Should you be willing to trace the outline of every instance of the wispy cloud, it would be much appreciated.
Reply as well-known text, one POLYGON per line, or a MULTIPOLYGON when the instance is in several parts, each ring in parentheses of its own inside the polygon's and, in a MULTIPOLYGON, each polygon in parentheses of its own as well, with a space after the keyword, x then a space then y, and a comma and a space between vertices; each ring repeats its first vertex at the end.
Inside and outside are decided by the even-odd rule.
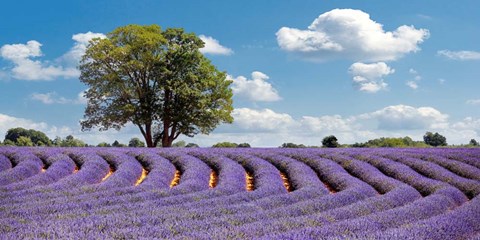
POLYGON ((83 96, 85 91, 81 91, 83 92, 78 93, 77 97, 73 99, 69 99, 64 97, 58 96, 57 92, 39 93, 35 93, 31 94, 30 98, 33 100, 38 101, 44 104, 85 104, 87 103, 87 99, 83 96))
POLYGON ((459 60, 463 61, 472 60, 480 60, 480 52, 474 51, 457 51, 443 50, 439 50, 441 51, 437 51, 437 55, 441 56, 454 60, 459 60))
POLYGON ((480 99, 469 99, 471 100, 467 100, 466 103, 472 105, 480 105, 480 99))

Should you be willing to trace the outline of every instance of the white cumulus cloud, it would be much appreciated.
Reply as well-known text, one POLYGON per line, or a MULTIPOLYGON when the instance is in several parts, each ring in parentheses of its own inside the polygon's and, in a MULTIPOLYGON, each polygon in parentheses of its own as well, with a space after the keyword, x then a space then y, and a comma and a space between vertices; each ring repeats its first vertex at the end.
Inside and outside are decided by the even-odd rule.
POLYGON ((281 100, 277 90, 267 81, 270 78, 265 74, 259 71, 255 71, 251 73, 252 79, 248 79, 243 76, 241 76, 234 78, 232 76, 228 76, 229 79, 233 80, 232 87, 231 87, 234 94, 248 99, 252 101, 259 102, 269 102, 281 100))
POLYGON ((364 119, 374 119, 378 121, 378 129, 389 130, 393 130, 402 129, 406 130, 423 129, 445 129, 448 125, 448 115, 442 113, 436 109, 431 107, 421 107, 417 108, 405 105, 392 105, 394 106, 389 106, 371 113, 361 115, 360 117, 364 119))
POLYGON ((84 55, 90 40, 94 39, 95 38, 106 38, 106 35, 102 33, 95 33, 88 31, 90 32, 74 34, 71 39, 75 41, 75 42, 73 47, 59 59, 64 61, 68 64, 76 66, 78 64, 82 57, 84 55))
POLYGON ((201 52, 205 54, 220 55, 229 55, 233 54, 233 50, 224 46, 221 45, 218 40, 217 40, 212 37, 203 35, 199 35, 199 38, 205 43, 204 47, 200 49, 200 53, 201 52))
POLYGON ((260 131, 279 131, 286 130, 299 124, 288 114, 282 113, 277 113, 269 109, 258 110, 246 108, 238 108, 233 111, 232 115, 234 119, 234 124, 243 129, 253 130, 260 131))
POLYGON ((417 46, 430 36, 428 29, 416 29, 415 27, 403 25, 392 31, 384 31, 382 24, 378 23, 371 19, 369 14, 360 10, 348 9, 335 9, 324 13, 314 20, 312 24, 305 30, 287 27, 283 27, 276 33, 278 45, 285 51, 296 53, 309 60, 314 60, 321 61, 338 58, 345 59, 351 59, 357 61, 388 61, 395 60, 410 52, 415 52, 421 49, 417 46))
POLYGON ((459 60, 463 61, 470 60, 480 60, 480 52, 474 51, 455 51, 445 50, 441 50, 436 53, 440 56, 441 56, 454 60, 459 60))
POLYGON ((384 81, 383 77, 394 73, 395 70, 389 67, 386 63, 382 62, 367 64, 358 62, 351 65, 349 69, 349 73, 353 76, 353 82, 356 87, 361 91, 372 93, 387 89, 388 84, 384 81))
POLYGON ((78 69, 56 65, 49 62, 43 62, 38 60, 34 60, 33 58, 42 56, 41 47, 43 45, 36 41, 32 40, 27 42, 26 44, 9 44, 3 45, 0 49, 0 56, 7 60, 12 62, 14 66, 11 70, 11 77, 23 80, 52 80, 56 78, 70 78, 78 76, 78 69))
POLYGON ((74 78, 79 76, 79 72, 76 67, 81 57, 84 53, 89 40, 95 37, 106 37, 103 34, 87 32, 73 35, 72 38, 75 42, 73 47, 61 57, 55 61, 44 61, 36 59, 43 56, 41 49, 42 44, 40 42, 33 40, 29 41, 25 44, 9 44, 3 45, 0 49, 0 56, 13 64, 13 67, 9 69, 8 75, 14 79, 35 81, 52 80, 59 78, 74 78))

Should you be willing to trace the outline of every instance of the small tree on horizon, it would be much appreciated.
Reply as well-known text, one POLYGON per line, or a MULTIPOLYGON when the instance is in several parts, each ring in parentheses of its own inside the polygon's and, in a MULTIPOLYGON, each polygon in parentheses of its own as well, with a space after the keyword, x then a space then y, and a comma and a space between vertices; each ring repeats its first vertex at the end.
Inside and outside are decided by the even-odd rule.
POLYGON ((138 138, 134 137, 136 138, 131 138, 129 142, 128 147, 145 147, 145 143, 138 138))
POLYGON ((251 148, 251 145, 248 143, 241 143, 236 146, 239 148, 251 148))
POLYGON ((200 146, 198 144, 194 143, 189 143, 184 147, 189 148, 197 148, 200 146))
POLYGON ((434 134, 431 132, 426 132, 426 133, 423 138, 424 138, 424 142, 429 145, 434 147, 441 146, 447 146, 447 142, 445 137, 441 135, 437 132, 434 134))
POLYGON ((339 145, 337 138, 333 135, 332 135, 325 137, 322 141, 322 145, 323 147, 332 148, 337 148, 339 145))

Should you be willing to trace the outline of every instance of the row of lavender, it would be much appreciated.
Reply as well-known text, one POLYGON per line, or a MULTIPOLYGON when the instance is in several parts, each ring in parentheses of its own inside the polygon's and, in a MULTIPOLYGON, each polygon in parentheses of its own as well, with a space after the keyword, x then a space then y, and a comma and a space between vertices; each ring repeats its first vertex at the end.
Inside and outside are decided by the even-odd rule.
POLYGON ((115 149, 0 148, 0 237, 9 239, 26 238, 189 238, 203 239, 246 238, 286 239, 295 238, 390 238, 437 239, 476 237, 480 232, 480 152, 476 149, 304 149, 297 150, 279 149, 115 149), (247 191, 245 172, 253 174, 254 191, 247 191), (288 177, 291 193, 285 188, 280 172, 288 177), (177 171, 181 173, 179 185, 171 185, 177 171), (217 177, 213 189, 211 183, 212 170, 217 177))

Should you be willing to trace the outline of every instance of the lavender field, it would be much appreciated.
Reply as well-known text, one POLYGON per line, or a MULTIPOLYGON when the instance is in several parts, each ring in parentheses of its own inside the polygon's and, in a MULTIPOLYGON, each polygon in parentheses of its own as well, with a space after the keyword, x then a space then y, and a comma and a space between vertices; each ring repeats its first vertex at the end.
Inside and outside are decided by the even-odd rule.
POLYGON ((170 149, 120 148, 29 148, 1 147, 0 155, 0 239, 38 238, 43 239, 215 239, 393 239, 474 239, 480 237, 480 149, 234 149, 199 149, 177 148, 170 149))

